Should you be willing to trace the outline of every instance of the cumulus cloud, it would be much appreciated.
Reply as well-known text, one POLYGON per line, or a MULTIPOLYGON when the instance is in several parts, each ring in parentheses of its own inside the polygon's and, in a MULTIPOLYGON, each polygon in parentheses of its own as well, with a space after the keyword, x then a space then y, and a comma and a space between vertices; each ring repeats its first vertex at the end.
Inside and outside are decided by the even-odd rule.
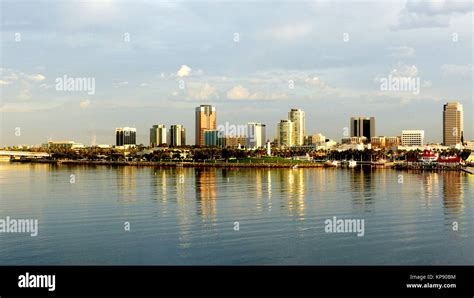
POLYGON ((321 77, 313 74, 310 75, 309 74, 305 80, 304 80, 306 85, 311 86, 315 86, 321 88, 325 88, 329 86, 319 78, 321 77))
POLYGON ((217 98, 218 96, 216 87, 211 85, 207 83, 203 84, 188 84, 188 99, 206 100, 212 98, 217 98))
POLYGON ((35 74, 33 75, 27 75, 27 78, 31 80, 36 82, 43 81, 45 78, 46 77, 40 74, 35 74))
POLYGON ((90 103, 91 103, 89 99, 84 100, 80 101, 79 106, 80 104, 80 108, 85 109, 88 107, 89 107, 90 103))
POLYGON ((182 77, 186 77, 190 75, 192 69, 186 65, 182 65, 176 74, 176 76, 182 78, 182 77))
POLYGON ((246 88, 241 85, 237 85, 230 89, 227 93, 227 98, 234 100, 248 99, 250 96, 250 92, 246 88))

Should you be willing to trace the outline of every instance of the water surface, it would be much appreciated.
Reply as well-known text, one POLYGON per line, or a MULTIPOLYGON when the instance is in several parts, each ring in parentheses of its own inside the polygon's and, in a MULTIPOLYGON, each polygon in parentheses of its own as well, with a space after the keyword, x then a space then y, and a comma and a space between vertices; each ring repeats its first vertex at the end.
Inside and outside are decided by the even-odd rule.
POLYGON ((39 234, 36 238, 25 234, 12 234, 0 233, 0 265, 163 265, 259 265, 263 264, 280 265, 368 265, 405 264, 414 265, 445 264, 474 265, 474 177, 458 172, 400 172, 389 169, 358 168, 354 169, 214 169, 87 166, 59 166, 43 164, 13 164, 4 161, 0 165, 0 217, 39 219, 39 234), (333 217, 365 220, 365 236, 359 237, 353 233, 325 233, 325 220, 333 217), (130 232, 125 229, 126 221, 130 223, 130 232), (460 227, 453 232, 454 221, 460 227), (239 225, 239 231, 234 230, 236 221, 239 225))

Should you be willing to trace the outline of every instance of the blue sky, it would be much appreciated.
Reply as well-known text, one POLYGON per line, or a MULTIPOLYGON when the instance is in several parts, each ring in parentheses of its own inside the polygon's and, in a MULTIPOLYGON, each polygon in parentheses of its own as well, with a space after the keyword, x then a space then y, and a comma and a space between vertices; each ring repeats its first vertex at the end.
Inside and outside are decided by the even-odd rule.
POLYGON ((0 81, 1 99, 0 105, 1 127, 0 145, 39 144, 52 140, 73 140, 87 144, 113 144, 115 127, 132 126, 137 128, 137 142, 147 144, 149 128, 156 123, 186 125, 188 142, 194 143, 194 107, 204 103, 216 105, 218 123, 243 124, 249 121, 258 121, 267 124, 267 136, 274 137, 279 119, 286 119, 289 108, 300 107, 306 112, 306 133, 322 133, 328 137, 340 140, 351 116, 376 116, 377 135, 400 135, 402 129, 424 129, 428 142, 442 142, 442 105, 448 101, 460 101, 464 106, 466 139, 473 139, 473 74, 472 70, 473 34, 473 3, 469 1, 151 1, 22 1, 2 0, 0 81), (420 79, 420 93, 380 90, 380 79, 390 75, 420 79), (62 76, 95 78, 95 94, 84 91, 56 91, 55 79, 62 76), (15 128, 20 128, 21 135, 15 135, 15 128))

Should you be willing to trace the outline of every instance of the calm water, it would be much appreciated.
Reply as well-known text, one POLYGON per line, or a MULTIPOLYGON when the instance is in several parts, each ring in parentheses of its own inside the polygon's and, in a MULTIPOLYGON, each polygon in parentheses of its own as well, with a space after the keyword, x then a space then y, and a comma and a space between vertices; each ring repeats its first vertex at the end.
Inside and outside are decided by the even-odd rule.
POLYGON ((163 169, 157 168, 58 166, 35 164, 12 164, 4 162, 0 164, 0 218, 31 218, 39 220, 39 234, 36 238, 25 234, 0 234, 0 265, 13 264, 77 265, 94 264, 171 264, 175 265, 196 264, 367 264, 474 264, 474 176, 456 172, 442 173, 401 172, 379 169, 238 169, 234 170, 212 169, 163 169), (352 233, 324 233, 325 220, 331 217, 365 219, 365 236, 359 237, 352 233), (130 222, 130 231, 125 231, 123 222, 130 222), (459 223, 459 231, 453 231, 453 222, 459 223), (234 231, 234 222, 239 222, 239 231, 234 231), (399 174, 403 174, 403 183, 399 183, 399 174), (75 183, 70 183, 71 175, 75 175, 75 183))

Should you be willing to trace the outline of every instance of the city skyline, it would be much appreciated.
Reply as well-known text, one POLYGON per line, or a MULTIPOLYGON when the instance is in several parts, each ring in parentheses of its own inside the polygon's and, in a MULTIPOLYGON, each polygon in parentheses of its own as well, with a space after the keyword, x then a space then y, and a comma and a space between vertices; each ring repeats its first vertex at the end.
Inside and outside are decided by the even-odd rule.
MULTIPOLYGON (((246 123, 240 123, 218 122, 216 117, 217 111, 217 107, 210 105, 201 105, 194 108, 195 114, 195 134, 198 130, 197 127, 201 125, 202 120, 206 124, 201 129, 203 142, 200 146, 205 146, 205 132, 216 132, 214 138, 221 137, 239 137, 244 136, 248 139, 240 145, 244 146, 248 146, 250 140, 248 135, 249 131, 256 131, 249 126, 256 125, 263 126, 263 132, 258 132, 259 143, 264 145, 256 147, 264 147, 267 140, 271 142, 276 141, 279 146, 302 146, 307 144, 307 138, 318 134, 325 135, 323 131, 306 133, 308 130, 305 124, 305 112, 301 109, 292 107, 288 113, 288 119, 282 119, 276 123, 276 133, 273 137, 266 134, 266 128, 267 124, 259 122, 250 121, 246 123), (300 123, 299 129, 302 140, 301 144, 297 143, 296 129, 297 124, 289 118, 297 119, 300 123), (246 126, 242 136, 235 132, 229 131, 229 125, 238 130, 241 127, 246 126), (300 115, 295 118, 294 113, 300 115)), ((375 133, 376 129, 376 117, 351 116, 349 126, 343 127, 343 132, 340 139, 328 137, 328 139, 341 143, 350 139, 364 137, 367 143, 371 143, 371 139, 375 137, 399 137, 402 141, 404 132, 417 134, 422 131, 421 143, 417 146, 422 146, 426 144, 444 144, 444 140, 431 142, 425 140, 425 131, 417 129, 405 129, 393 135, 375 133)), ((118 131, 133 130, 133 139, 136 144, 150 145, 151 147, 155 147, 164 144, 175 146, 181 146, 182 142, 186 145, 192 145, 187 142, 186 129, 183 125, 173 123, 168 131, 165 124, 156 124, 149 128, 148 141, 141 143, 136 140, 137 128, 127 126, 115 128, 115 146, 121 146, 125 143, 119 140, 118 131), (172 129, 176 129, 175 136, 170 135, 172 129), (176 138, 180 138, 178 142, 176 138)), ((453 125, 460 131, 462 136, 464 136, 463 106, 457 102, 448 102, 443 105, 443 111, 442 118, 444 128, 446 107, 453 107, 457 113, 455 117, 456 121, 453 125), (460 117, 458 110, 461 110, 460 117)), ((89 145, 108 144, 104 142, 97 142, 89 145)), ((443 130, 443 137, 446 130, 446 127, 443 130)), ((473 141, 468 139, 464 139, 464 141, 473 141)), ((59 141, 51 139, 47 141, 59 141)), ((446 145, 454 145, 456 144, 450 143, 446 145)), ((451 125, 448 130, 451 131, 451 125)), ((414 138, 418 140, 419 136, 414 138)))
POLYGON ((353 3, 321 1, 304 1, 296 3, 217 3, 213 2, 189 3, 107 1, 102 3, 82 2, 29 2, 3 1, 4 18, 2 28, 2 62, 0 75, 1 101, 0 145, 40 144, 50 139, 56 140, 72 138, 83 143, 114 143, 110 130, 124 125, 137 127, 137 142, 147 144, 149 127, 157 123, 179 123, 188 128, 189 143, 195 143, 194 120, 187 112, 201 102, 220 107, 219 117, 231 123, 244 123, 255 121, 266 123, 268 137, 276 135, 276 124, 290 106, 297 106, 306 112, 307 134, 322 133, 332 139, 340 139, 348 118, 358 114, 378 117, 377 130, 385 135, 398 135, 402 129, 424 129, 426 142, 442 142, 442 123, 439 104, 458 100, 464 107, 465 140, 473 140, 472 65, 472 4, 460 2, 432 1, 416 1, 381 3, 370 1, 353 3), (247 11, 255 11, 261 18, 248 20, 247 11), (132 12, 142 16, 139 21, 126 17, 132 12), (216 26, 220 21, 225 21, 225 26, 216 26), (22 134, 15 135, 18 127, 22 134))

